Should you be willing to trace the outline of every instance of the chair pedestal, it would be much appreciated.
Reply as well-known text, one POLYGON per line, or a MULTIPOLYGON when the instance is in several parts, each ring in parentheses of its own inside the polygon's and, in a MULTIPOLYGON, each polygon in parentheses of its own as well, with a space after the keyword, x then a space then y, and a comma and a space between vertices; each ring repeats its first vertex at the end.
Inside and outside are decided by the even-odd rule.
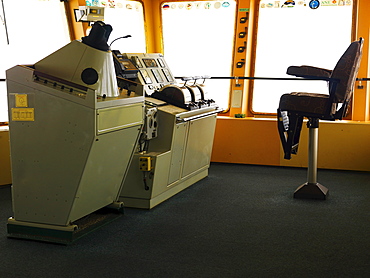
POLYGON ((326 199, 328 195, 328 189, 324 186, 319 183, 310 183, 306 182, 306 183, 298 187, 294 193, 294 198, 301 199, 311 199, 326 200, 326 199))
POLYGON ((318 143, 318 128, 319 120, 315 118, 310 118, 308 124, 309 131, 308 152, 308 167, 307 182, 296 189, 294 193, 294 198, 305 199, 316 199, 325 200, 328 195, 328 189, 322 185, 317 182, 317 165, 318 143))

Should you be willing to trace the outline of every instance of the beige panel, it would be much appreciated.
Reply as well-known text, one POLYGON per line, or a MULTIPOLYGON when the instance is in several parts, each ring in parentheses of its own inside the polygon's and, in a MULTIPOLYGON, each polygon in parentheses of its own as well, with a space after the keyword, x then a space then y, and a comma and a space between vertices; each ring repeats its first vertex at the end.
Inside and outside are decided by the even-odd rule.
POLYGON ((140 124, 142 124, 143 120, 143 114, 142 103, 137 104, 129 105, 121 107, 117 107, 102 109, 97 110, 97 133, 101 134, 112 131, 121 129, 140 124))
MULTIPOLYGON (((80 63, 81 58, 89 47, 90 46, 85 45, 78 41, 72 41, 72 42, 61 48, 38 62, 34 65, 36 70, 47 73, 50 75, 54 76, 70 81, 72 81, 75 74, 77 65, 80 63)), ((86 85, 85 83, 81 85, 86 85)))
POLYGON ((111 111, 101 119, 102 126, 113 131, 97 135, 97 113, 95 96, 91 106, 82 104, 85 100, 65 93, 61 93, 56 89, 33 82, 31 69, 26 67, 15 67, 7 71, 9 110, 17 107, 16 95, 22 94, 27 96, 27 106, 34 109, 34 121, 13 121, 10 116, 10 133, 13 180, 12 192, 14 219, 18 221, 50 225, 64 226, 77 219, 117 200, 121 185, 138 138, 143 120, 143 107, 142 98, 137 98, 137 104, 132 104, 133 98, 127 104, 122 98, 98 103, 101 111, 111 111))
POLYGON ((189 122, 186 123, 179 124, 178 123, 174 129, 174 135, 172 148, 172 154, 170 168, 169 176, 168 180, 168 184, 171 184, 176 181, 180 179, 181 175, 181 171, 183 166, 183 162, 184 150, 186 146, 186 131, 188 130, 189 122))
POLYGON ((189 131, 187 141, 182 177, 184 177, 197 170, 205 166, 209 165, 210 161, 210 157, 212 149, 213 143, 214 133, 216 121, 216 115, 212 115, 207 117, 201 118, 190 122, 189 131))
POLYGON ((169 173, 170 157, 169 152, 160 155, 156 157, 155 165, 154 166, 154 170, 152 194, 152 198, 153 198, 167 190, 167 182, 169 173))
MULTIPOLYGON (((122 188, 120 194, 121 197, 137 198, 144 199, 150 199, 151 195, 152 187, 152 179, 147 178, 147 184, 150 190, 145 190, 144 181, 144 172, 139 170, 139 158, 144 156, 142 153, 135 153, 131 163, 126 177, 123 183, 122 188)), ((155 163, 154 159, 151 163, 155 163)), ((147 153, 145 156, 149 156, 147 153)))
POLYGON ((159 152, 150 152, 145 154, 139 153, 135 154, 130 167, 127 177, 124 182, 121 193, 121 197, 127 198, 150 199, 166 190, 167 190, 167 180, 169 169, 171 154, 171 152, 157 153, 159 152), (145 157, 149 157, 152 159, 153 169, 149 172, 144 172, 139 170, 139 158, 144 156, 145 157), (148 190, 145 189, 144 182, 144 174, 146 179, 146 183, 148 187, 148 190))
POLYGON ((125 173, 130 164, 133 153, 139 134, 140 126, 135 126, 99 136, 95 140, 90 151, 82 177, 77 191, 69 220, 74 221, 101 208, 110 204, 117 200, 125 173))
POLYGON ((9 80, 8 80, 9 108, 15 107, 13 92, 28 92, 29 106, 35 109, 35 121, 28 122, 14 121, 10 120, 10 132, 13 181, 12 191, 14 215, 16 220, 29 222, 44 223, 55 225, 67 225, 69 215, 89 151, 94 139, 95 127, 95 110, 86 107, 48 94, 42 91, 37 91, 9 80))

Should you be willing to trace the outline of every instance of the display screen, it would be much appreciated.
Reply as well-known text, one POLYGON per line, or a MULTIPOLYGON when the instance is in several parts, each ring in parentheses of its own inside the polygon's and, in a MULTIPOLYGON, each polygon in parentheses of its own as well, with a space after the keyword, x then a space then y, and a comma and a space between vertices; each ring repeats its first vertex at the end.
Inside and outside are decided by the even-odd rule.
POLYGON ((146 67, 158 67, 157 63, 156 63, 155 59, 142 59, 146 67))
POLYGON ((91 8, 89 10, 91 15, 92 14, 96 14, 100 15, 101 13, 101 9, 95 9, 91 8))

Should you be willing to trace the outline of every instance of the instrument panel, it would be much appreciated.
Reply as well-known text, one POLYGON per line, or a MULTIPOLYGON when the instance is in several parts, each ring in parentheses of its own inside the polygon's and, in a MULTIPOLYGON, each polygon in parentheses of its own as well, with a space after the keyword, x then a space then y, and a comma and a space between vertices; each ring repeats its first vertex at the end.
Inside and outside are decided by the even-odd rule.
POLYGON ((156 91, 159 91, 163 86, 175 84, 175 80, 162 54, 158 53, 126 53, 127 58, 131 60, 138 69, 139 71, 138 78, 143 85, 146 95, 149 96, 156 91))
POLYGON ((205 79, 209 78, 208 76, 188 77, 182 77, 185 83, 176 85, 176 81, 165 60, 163 54, 159 53, 116 53, 119 51, 114 51, 117 57, 124 57, 120 61, 121 65, 124 60, 132 62, 133 66, 137 69, 137 75, 134 81, 140 83, 144 88, 145 96, 155 98, 184 109, 189 110, 193 110, 212 106, 216 106, 213 100, 206 98, 206 93, 204 84, 197 84, 197 80, 203 79, 203 83, 205 79), (192 82, 192 85, 186 85, 187 80, 192 82))

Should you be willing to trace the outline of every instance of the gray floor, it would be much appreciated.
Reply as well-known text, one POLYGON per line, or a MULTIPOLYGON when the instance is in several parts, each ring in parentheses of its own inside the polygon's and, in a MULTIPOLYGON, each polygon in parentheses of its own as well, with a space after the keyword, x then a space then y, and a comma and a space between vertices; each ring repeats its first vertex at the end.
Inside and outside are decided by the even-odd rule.
POLYGON ((10 187, 0 188, 0 277, 180 277, 368 277, 370 270, 370 173, 341 171, 319 170, 318 181, 330 189, 330 196, 326 201, 299 200, 291 198, 294 190, 306 180, 306 169, 301 169, 212 163, 208 177, 151 210, 125 209, 124 216, 84 237, 72 245, 67 246, 15 239, 7 239, 6 234, 6 219, 12 215, 10 187))

